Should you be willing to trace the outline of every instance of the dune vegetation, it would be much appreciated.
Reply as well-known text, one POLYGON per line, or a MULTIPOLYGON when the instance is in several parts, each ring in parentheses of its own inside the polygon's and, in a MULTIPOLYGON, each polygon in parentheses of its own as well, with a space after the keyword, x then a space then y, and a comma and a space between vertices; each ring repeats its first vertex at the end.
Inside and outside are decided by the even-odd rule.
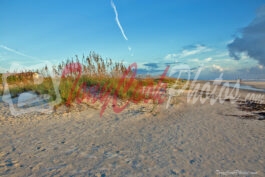
MULTIPOLYGON (((120 99, 127 99, 136 103, 143 100, 153 100, 153 102, 158 102, 156 94, 149 94, 152 92, 159 91, 154 88, 157 85, 156 89, 166 89, 166 87, 162 87, 161 83, 168 86, 173 85, 176 81, 176 79, 165 77, 160 78, 146 75, 143 76, 135 75, 133 68, 127 67, 121 62, 117 62, 110 59, 104 59, 98 54, 91 52, 87 57, 83 56, 80 60, 77 55, 76 57, 62 62, 56 66, 53 66, 52 70, 58 77, 54 79, 59 79, 59 92, 62 100, 60 104, 70 104, 74 101, 83 99, 88 95, 92 88, 101 94, 99 96, 109 95, 114 96, 120 99), (147 91, 147 87, 154 87, 151 91, 147 91)), ((33 91, 39 94, 48 94, 51 96, 50 101, 55 100, 56 96, 54 88, 53 78, 50 77, 47 66, 46 67, 37 69, 33 71, 29 70, 11 73, 6 79, 6 82, 12 98, 17 97, 20 93, 28 91, 33 91), (37 78, 39 82, 36 82, 36 73, 38 73, 37 78)), ((1 89, 3 95, 3 86, 1 89)))

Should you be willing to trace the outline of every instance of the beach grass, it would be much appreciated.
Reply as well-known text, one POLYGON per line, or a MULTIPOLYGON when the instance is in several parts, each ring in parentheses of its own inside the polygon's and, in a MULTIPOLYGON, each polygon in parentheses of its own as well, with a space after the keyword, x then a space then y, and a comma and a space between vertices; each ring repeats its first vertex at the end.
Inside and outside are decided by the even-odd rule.
MULTIPOLYGON (((97 92, 101 93, 101 95, 106 95, 115 96, 123 100, 130 100, 136 103, 140 101, 150 99, 154 102, 157 102, 155 95, 143 91, 147 87, 153 87, 162 82, 169 87, 173 85, 177 81, 174 78, 164 77, 161 82, 161 78, 148 75, 133 78, 133 71, 129 69, 121 62, 116 62, 111 59, 104 59, 98 54, 91 52, 87 57, 83 56, 81 60, 76 55, 75 59, 67 59, 51 69, 60 77, 59 91, 62 101, 60 104, 71 103, 77 99, 81 99, 88 95, 89 89, 96 86, 97 92)), ((34 71, 25 71, 11 74, 7 79, 8 86, 10 93, 13 98, 26 91, 33 91, 39 94, 48 94, 51 96, 50 101, 56 100, 56 96, 52 79, 49 75, 47 66, 43 68, 38 68, 34 71), (34 84, 34 73, 37 73, 43 77, 42 83, 34 84)), ((182 85, 187 81, 181 80, 182 85)), ((3 95, 3 87, 0 91, 3 95)))

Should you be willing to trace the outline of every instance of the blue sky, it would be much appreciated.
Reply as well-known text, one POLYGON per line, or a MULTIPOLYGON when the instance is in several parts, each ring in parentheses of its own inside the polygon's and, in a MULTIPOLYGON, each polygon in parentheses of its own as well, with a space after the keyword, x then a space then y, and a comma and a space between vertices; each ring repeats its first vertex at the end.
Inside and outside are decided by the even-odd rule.
POLYGON ((203 65, 202 79, 213 79, 223 73, 224 78, 231 78, 238 75, 246 77, 265 77, 262 56, 257 54, 262 53, 261 48, 265 48, 264 43, 260 41, 250 40, 250 36, 265 38, 262 29, 264 22, 264 1, 258 0, 225 0, 221 1, 213 0, 172 0, 168 1, 156 0, 112 0, 77 1, 71 0, 0 0, 0 72, 7 71, 13 62, 28 66, 37 64, 47 60, 54 64, 77 55, 88 55, 90 51, 94 51, 106 58, 111 58, 118 61, 122 60, 128 64, 137 62, 140 72, 159 73, 165 68, 166 64, 170 64, 171 68, 176 65, 187 65, 196 72, 196 68, 203 65), (250 42, 255 43, 254 49, 250 42))

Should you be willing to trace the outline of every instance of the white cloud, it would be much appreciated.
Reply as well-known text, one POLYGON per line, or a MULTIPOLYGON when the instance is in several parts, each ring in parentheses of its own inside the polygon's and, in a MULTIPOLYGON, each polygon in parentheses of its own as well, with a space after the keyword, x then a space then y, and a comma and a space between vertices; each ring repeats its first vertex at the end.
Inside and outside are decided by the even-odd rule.
POLYGON ((209 62, 213 60, 211 59, 213 58, 209 57, 204 60, 205 62, 209 62))
POLYGON ((217 54, 212 57, 214 58, 224 58, 222 57, 230 58, 229 54, 226 50, 226 52, 222 52, 218 53, 217 54))
POLYGON ((165 60, 169 60, 176 59, 178 56, 178 54, 169 54, 164 57, 165 60))
POLYGON ((250 58, 246 52, 241 52, 243 53, 239 54, 242 60, 245 60, 250 58))
POLYGON ((223 72, 224 70, 225 69, 221 67, 221 66, 213 64, 212 67, 213 69, 219 71, 219 72, 223 72))
POLYGON ((115 19, 117 24, 120 29, 123 36, 125 40, 128 40, 127 36, 126 36, 124 31, 121 25, 118 17, 118 13, 115 5, 113 1, 114 0, 111 0, 111 5, 114 10, 115 15, 115 19))
POLYGON ((210 49, 205 46, 199 44, 198 43, 194 49, 187 49, 183 50, 181 54, 180 53, 180 58, 182 58, 193 55, 205 52, 211 51, 211 49, 210 49))
POLYGON ((178 58, 182 59, 180 58, 185 58, 189 56, 194 56, 192 55, 200 54, 202 53, 211 51, 212 49, 209 48, 205 46, 200 44, 196 44, 196 45, 189 46, 184 49, 178 54, 174 53, 172 54, 168 54, 163 58, 166 60, 173 60, 178 58))

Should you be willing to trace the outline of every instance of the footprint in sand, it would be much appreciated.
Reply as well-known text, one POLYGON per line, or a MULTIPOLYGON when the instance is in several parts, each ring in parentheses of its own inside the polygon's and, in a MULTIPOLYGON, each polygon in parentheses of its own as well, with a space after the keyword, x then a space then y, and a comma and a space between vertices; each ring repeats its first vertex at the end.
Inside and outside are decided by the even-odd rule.
POLYGON ((5 168, 14 167, 19 167, 23 166, 19 164, 18 161, 15 161, 11 159, 8 159, 4 161, 5 162, 0 164, 0 168, 7 167, 5 168))

